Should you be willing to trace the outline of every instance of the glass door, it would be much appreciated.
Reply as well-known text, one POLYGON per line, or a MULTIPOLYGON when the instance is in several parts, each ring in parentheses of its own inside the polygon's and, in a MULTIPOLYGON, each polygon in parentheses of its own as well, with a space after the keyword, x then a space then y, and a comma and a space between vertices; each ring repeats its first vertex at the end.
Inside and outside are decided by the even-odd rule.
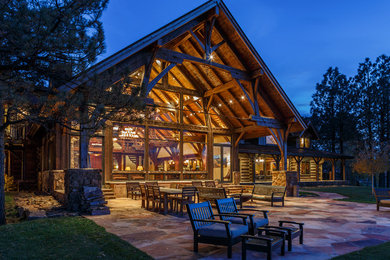
POLYGON ((232 178, 231 169, 231 148, 230 146, 216 145, 214 146, 213 157, 214 155, 213 162, 213 176, 214 180, 219 180, 222 182, 230 182, 232 178))

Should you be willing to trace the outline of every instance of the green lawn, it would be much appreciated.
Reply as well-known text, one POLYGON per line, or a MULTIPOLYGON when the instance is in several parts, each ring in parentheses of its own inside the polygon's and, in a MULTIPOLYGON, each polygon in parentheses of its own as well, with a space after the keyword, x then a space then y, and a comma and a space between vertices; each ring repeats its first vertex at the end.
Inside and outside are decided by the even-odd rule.
POLYGON ((341 199, 339 200, 346 201, 365 203, 374 203, 375 205, 375 198, 371 193, 371 187, 357 186, 344 186, 342 187, 306 187, 302 188, 302 190, 307 191, 312 191, 327 192, 336 193, 347 197, 349 198, 341 199))
POLYGON ((336 260, 364 260, 369 259, 382 260, 386 260, 390 259, 390 242, 388 242, 383 244, 375 246, 369 247, 364 248, 364 249, 347 254, 333 258, 331 259, 336 260))
POLYGON ((13 198, 13 194, 11 193, 5 193, 5 205, 6 219, 8 224, 12 223, 16 223, 20 221, 20 218, 17 217, 17 212, 15 208, 15 204, 13 198))
POLYGON ((94 259, 98 258, 113 259, 152 259, 152 258, 118 237, 105 231, 105 229, 97 225, 93 221, 80 217, 66 217, 62 218, 44 219, 32 221, 28 221, 15 224, 11 224, 0 227, 0 259, 94 259))

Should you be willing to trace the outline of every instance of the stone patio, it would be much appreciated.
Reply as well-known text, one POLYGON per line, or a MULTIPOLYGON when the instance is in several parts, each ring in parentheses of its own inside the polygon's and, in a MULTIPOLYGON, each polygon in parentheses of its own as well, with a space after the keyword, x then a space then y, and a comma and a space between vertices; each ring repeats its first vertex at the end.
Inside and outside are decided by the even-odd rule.
MULTIPOLYGON (((276 225, 278 220, 293 220, 305 223, 304 230, 304 244, 299 246, 298 239, 294 239, 292 252, 286 251, 285 257, 281 257, 277 251, 273 253, 273 259, 329 259, 333 257, 361 249, 365 247, 379 244, 390 240, 390 210, 385 208, 377 213, 375 205, 333 200, 342 197, 336 194, 326 193, 319 193, 321 197, 287 198, 285 207, 270 207, 269 203, 261 202, 247 203, 246 206, 269 210, 270 225, 276 225)), ((105 227, 107 231, 115 234, 157 259, 226 259, 226 247, 216 246, 205 244, 199 244, 199 253, 193 253, 193 232, 187 216, 181 217, 173 215, 164 215, 141 209, 140 200, 122 199, 109 200, 109 206, 111 210, 111 215, 101 216, 88 216, 88 218, 105 227)), ((233 259, 241 259, 241 243, 233 247, 233 259)), ((266 258, 266 254, 248 251, 248 259, 266 258)))

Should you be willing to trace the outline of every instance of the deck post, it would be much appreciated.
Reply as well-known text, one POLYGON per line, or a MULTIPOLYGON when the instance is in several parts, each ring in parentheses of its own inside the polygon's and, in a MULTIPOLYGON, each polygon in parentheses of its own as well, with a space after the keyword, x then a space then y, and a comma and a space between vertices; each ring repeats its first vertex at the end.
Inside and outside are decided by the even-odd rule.
POLYGON ((102 179, 104 184, 112 179, 113 159, 113 131, 112 124, 109 120, 105 123, 104 130, 104 141, 103 148, 104 146, 103 153, 104 162, 103 169, 103 177, 102 179))
POLYGON ((332 169, 331 178, 329 179, 334 180, 335 180, 335 169, 336 159, 331 159, 332 169))
POLYGON ((342 180, 346 180, 346 176, 345 165, 345 159, 343 159, 341 160, 342 168, 342 180))

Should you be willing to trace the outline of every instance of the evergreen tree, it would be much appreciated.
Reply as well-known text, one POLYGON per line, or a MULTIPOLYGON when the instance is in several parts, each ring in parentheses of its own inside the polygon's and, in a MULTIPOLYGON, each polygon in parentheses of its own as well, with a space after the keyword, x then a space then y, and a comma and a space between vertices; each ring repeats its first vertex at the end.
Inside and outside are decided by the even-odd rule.
POLYGON ((72 110, 65 102, 72 93, 66 90, 56 88, 77 74, 84 71, 104 49, 104 35, 100 18, 109 0, 0 0, 0 118, 4 119, 0 121, 0 225, 5 224, 4 199, 4 154, 5 130, 11 125, 26 122, 44 124, 60 122, 66 117, 65 109, 72 110))
POLYGON ((323 148, 331 151, 343 153, 345 142, 351 140, 355 133, 353 131, 355 122, 355 118, 353 113, 355 101, 355 94, 354 90, 346 76, 340 73, 337 67, 334 68, 330 67, 324 75, 322 82, 317 84, 315 94, 311 97, 314 99, 310 102, 312 117, 312 121, 318 130, 321 137, 320 144, 323 148))

